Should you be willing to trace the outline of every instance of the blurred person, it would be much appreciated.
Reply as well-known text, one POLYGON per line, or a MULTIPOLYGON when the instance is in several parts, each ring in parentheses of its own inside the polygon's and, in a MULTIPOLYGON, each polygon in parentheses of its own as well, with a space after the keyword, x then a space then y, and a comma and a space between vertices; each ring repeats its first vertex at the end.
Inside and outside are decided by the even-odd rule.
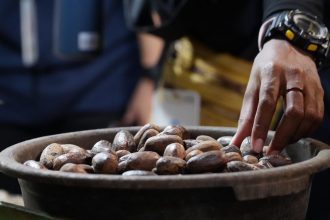
MULTIPOLYGON (((126 16, 130 27, 152 33, 161 37, 170 42, 185 35, 203 43, 210 48, 218 52, 226 52, 241 58, 253 61, 253 65, 244 98, 238 123, 237 131, 232 140, 232 144, 239 146, 245 137, 251 136, 253 150, 258 152, 262 150, 277 103, 282 97, 284 101, 283 113, 279 122, 269 148, 268 154, 277 153, 283 150, 285 146, 307 136, 311 136, 330 144, 327 132, 330 128, 329 119, 329 66, 324 60, 327 54, 329 43, 329 35, 323 24, 323 13, 327 3, 320 0, 285 0, 273 1, 269 0, 261 1, 219 1, 215 0, 199 1, 175 0, 161 0, 156 2, 127 0, 125 2, 126 16), (293 25, 305 31, 300 33, 290 26, 285 29, 284 25, 293 25), (324 106, 326 114, 321 126, 319 127, 324 115, 324 106), (324 89, 326 94, 324 99, 324 89)), ((315 219, 330 219, 330 213, 327 207, 328 202, 322 201, 323 198, 329 200, 330 194, 329 188, 330 180, 329 169, 314 178, 310 207, 308 218, 315 219), (316 193, 316 187, 320 187, 318 195, 316 193)))
MULTIPOLYGON (((0 0, 0 151, 9 146, 22 141, 46 135, 89 129, 104 128, 109 126, 128 125, 141 125, 148 122, 151 112, 151 98, 154 87, 154 77, 149 63, 155 56, 158 60, 157 53, 150 57, 145 55, 140 60, 141 54, 150 54, 154 47, 163 47, 155 38, 144 34, 140 35, 128 30, 125 24, 123 13, 123 5, 121 1, 101 0, 48 1, 38 0, 17 1, 7 0, 0 0), (98 36, 83 29, 85 24, 90 27, 96 24, 98 36), (80 27, 84 34, 75 33, 80 27), (94 11, 89 11, 95 6, 94 11)), ((0 187, 14 193, 20 193, 17 181, 1 174, 0 179, 0 187)))

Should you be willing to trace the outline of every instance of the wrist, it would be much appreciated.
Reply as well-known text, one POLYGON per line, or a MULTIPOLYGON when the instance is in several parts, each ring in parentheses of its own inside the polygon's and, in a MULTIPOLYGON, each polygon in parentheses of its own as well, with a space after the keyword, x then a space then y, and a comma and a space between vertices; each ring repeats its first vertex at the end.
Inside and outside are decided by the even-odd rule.
POLYGON ((259 36, 258 41, 260 51, 264 43, 272 39, 280 39, 285 40, 295 47, 307 54, 314 60, 317 66, 320 66, 322 62, 327 55, 329 47, 329 36, 328 31, 324 24, 320 23, 315 16, 298 10, 293 10, 289 11, 283 11, 267 20, 260 28, 259 36))

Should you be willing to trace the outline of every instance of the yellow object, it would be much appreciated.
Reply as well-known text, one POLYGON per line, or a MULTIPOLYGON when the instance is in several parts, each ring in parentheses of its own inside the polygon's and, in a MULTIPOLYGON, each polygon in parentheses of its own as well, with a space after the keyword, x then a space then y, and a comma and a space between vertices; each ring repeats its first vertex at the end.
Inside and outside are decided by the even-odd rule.
POLYGON ((307 50, 312 51, 313 51, 313 52, 317 50, 318 46, 314 44, 309 44, 307 48, 307 50))
POLYGON ((285 33, 285 35, 289 40, 293 40, 295 36, 295 35, 289 28, 285 33))
MULTIPOLYGON (((168 57, 164 68, 163 79, 165 86, 175 88, 193 90, 199 93, 201 97, 201 102, 200 125, 236 127, 238 121, 242 103, 246 87, 252 66, 251 62, 235 57, 229 54, 219 54, 205 47, 198 42, 192 40, 187 38, 182 38, 175 43, 174 50, 175 56, 168 57)), ((271 127, 272 129, 276 120, 274 116, 274 118, 271 127)))

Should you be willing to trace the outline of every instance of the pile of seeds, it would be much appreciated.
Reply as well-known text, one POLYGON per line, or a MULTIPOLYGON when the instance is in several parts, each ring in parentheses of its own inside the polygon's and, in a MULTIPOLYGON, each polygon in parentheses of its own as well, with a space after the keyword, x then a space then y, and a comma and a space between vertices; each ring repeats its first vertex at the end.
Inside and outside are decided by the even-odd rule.
POLYGON ((239 147, 230 144, 231 136, 223 136, 216 139, 206 135, 200 135, 192 139, 186 128, 180 125, 171 125, 162 130, 156 125, 152 124, 146 124, 133 136, 128 130, 122 130, 117 133, 112 141, 106 140, 100 140, 96 143, 88 150, 73 144, 67 144, 53 143, 47 146, 43 151, 40 157, 39 161, 29 160, 24 163, 27 166, 42 169, 58 170, 63 172, 90 173, 133 175, 163 175, 186 174, 218 172, 231 172, 257 170, 292 164, 291 159, 281 154, 265 156, 268 146, 264 147, 263 152, 258 154, 252 151, 250 137, 246 138, 239 147))

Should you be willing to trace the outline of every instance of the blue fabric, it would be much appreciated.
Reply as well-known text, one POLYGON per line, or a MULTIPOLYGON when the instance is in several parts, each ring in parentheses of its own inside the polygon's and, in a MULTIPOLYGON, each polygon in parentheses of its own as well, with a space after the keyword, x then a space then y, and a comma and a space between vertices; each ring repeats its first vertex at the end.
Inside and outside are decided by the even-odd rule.
POLYGON ((33 68, 28 69, 23 67, 21 58, 19 10, 19 1, 5 0, 0 0, 0 99, 4 104, 0 105, 0 123, 32 124, 56 119, 64 114, 108 112, 116 112, 124 110, 141 73, 138 56, 138 49, 135 34, 126 29, 121 1, 103 1, 103 34, 102 38, 103 48, 101 54, 93 60, 67 61, 57 59, 53 53, 53 31, 54 1, 37 0, 39 51, 39 61, 33 68))

